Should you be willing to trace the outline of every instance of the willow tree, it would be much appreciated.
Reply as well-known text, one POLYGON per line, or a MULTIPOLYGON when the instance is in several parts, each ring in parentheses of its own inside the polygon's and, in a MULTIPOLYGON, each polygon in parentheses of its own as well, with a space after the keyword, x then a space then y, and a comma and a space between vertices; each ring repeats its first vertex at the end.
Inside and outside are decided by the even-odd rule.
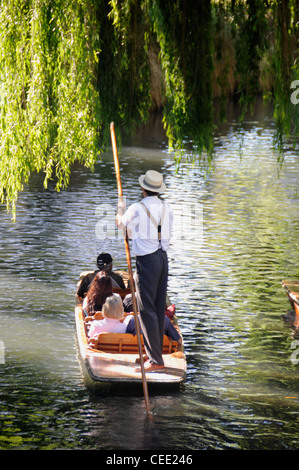
POLYGON ((99 146, 100 116, 99 96, 96 90, 96 65, 98 36, 93 2, 88 0, 70 0, 66 2, 62 0, 2 0, 0 12, 0 71, 1 87, 0 128, 1 135, 0 148, 0 200, 13 208, 13 212, 18 193, 28 180, 31 173, 41 171, 45 173, 44 186, 54 176, 57 191, 68 185, 72 164, 77 160, 92 168, 96 160, 96 150, 99 146))
POLYGON ((148 52, 156 45, 159 50, 159 59, 163 77, 161 89, 164 96, 163 119, 169 141, 169 146, 178 149, 183 148, 188 140, 196 151, 211 150, 213 129, 212 78, 211 4, 209 0, 128 0, 112 0, 109 4, 101 2, 98 19, 101 24, 101 51, 99 65, 99 90, 105 118, 118 119, 127 130, 132 130, 137 122, 145 122, 152 106, 150 92, 151 65, 148 52))
POLYGON ((267 63, 269 82, 267 93, 273 99, 277 129, 277 142, 281 142, 284 136, 299 136, 299 107, 290 102, 292 82, 299 79, 298 50, 299 0, 36 0, 1 0, 0 7, 0 201, 13 209, 18 195, 32 172, 43 172, 45 187, 54 178, 57 191, 67 186, 73 163, 77 161, 92 169, 103 146, 109 142, 109 124, 113 120, 120 136, 121 129, 130 134, 136 125, 146 121, 155 104, 152 98, 152 78, 155 73, 151 59, 153 51, 157 51, 163 119, 170 146, 175 149, 191 150, 189 155, 212 155, 213 145, 215 82, 219 86, 223 104, 235 92, 240 99, 243 113, 253 104, 257 94, 265 91, 261 82, 264 64, 267 63))
POLYGON ((236 69, 236 75, 238 82, 238 92, 240 95, 240 100, 242 111, 242 116, 252 105, 260 88, 260 65, 263 54, 268 45, 267 41, 268 25, 266 17, 266 7, 263 0, 249 0, 246 2, 232 2, 230 9, 233 18, 232 27, 235 47, 236 69))
POLYGON ((274 116, 276 124, 276 138, 278 147, 283 149, 283 141, 285 137, 292 135, 296 142, 299 135, 299 112, 298 103, 294 104, 290 98, 292 91, 292 84, 297 81, 297 88, 299 88, 299 59, 298 55, 299 49, 299 0, 278 0, 273 4, 273 9, 275 21, 275 45, 274 68, 275 72, 274 95, 275 111, 274 116))
POLYGON ((143 1, 129 0, 113 1, 99 1, 97 7, 97 20, 100 30, 100 55, 98 67, 98 76, 97 81, 101 104, 103 124, 102 140, 105 144, 109 139, 109 129, 111 121, 115 121, 117 131, 124 130, 126 134, 131 134, 136 124, 146 122, 151 107, 150 86, 150 68, 148 58, 149 35, 148 30, 148 17, 144 14, 143 1))
POLYGON ((184 0, 174 2, 170 0, 158 0, 156 1, 148 1, 147 5, 153 32, 155 33, 160 49, 161 64, 165 79, 165 91, 166 103, 164 109, 164 121, 170 145, 175 148, 186 147, 187 141, 192 143, 193 150, 200 152, 204 150, 211 151, 212 145, 213 123, 212 86, 212 71, 213 65, 212 61, 211 20, 211 2, 207 0, 195 0, 191 2, 184 0))

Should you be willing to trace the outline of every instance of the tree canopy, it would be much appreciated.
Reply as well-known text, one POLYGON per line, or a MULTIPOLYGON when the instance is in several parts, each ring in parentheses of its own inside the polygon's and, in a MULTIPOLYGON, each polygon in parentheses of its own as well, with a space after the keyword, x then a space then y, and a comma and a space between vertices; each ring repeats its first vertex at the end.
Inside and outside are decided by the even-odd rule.
POLYGON ((54 178, 57 190, 67 187, 73 163, 77 161, 92 169, 102 148, 109 142, 109 124, 114 120, 120 136, 120 130, 131 133, 136 125, 147 121, 150 112, 156 108, 163 108, 163 120, 171 148, 179 150, 189 146, 199 155, 203 152, 212 156, 215 113, 214 98, 221 101, 221 118, 225 117, 225 104, 230 97, 237 96, 242 106, 241 117, 260 93, 274 102, 277 144, 281 146, 284 138, 290 136, 295 140, 299 132, 298 100, 291 100, 291 94, 299 88, 298 40, 299 22, 299 0, 47 0, 0 0, 0 201, 14 212, 17 196, 33 172, 44 172, 44 186, 54 178))

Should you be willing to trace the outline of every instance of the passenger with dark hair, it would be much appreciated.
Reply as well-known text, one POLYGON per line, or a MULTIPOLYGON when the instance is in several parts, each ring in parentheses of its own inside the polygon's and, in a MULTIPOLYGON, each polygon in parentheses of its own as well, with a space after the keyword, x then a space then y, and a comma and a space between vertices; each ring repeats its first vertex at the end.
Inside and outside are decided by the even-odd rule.
POLYGON ((95 276, 93 280, 85 298, 83 302, 83 310, 86 316, 90 316, 95 314, 95 312, 102 310, 102 307, 108 297, 112 295, 112 282, 110 276, 106 273, 100 270, 95 276))
POLYGON ((101 253, 97 258, 97 264, 98 270, 87 274, 83 277, 78 287, 77 291, 77 295, 79 299, 83 299, 88 291, 89 288, 96 274, 101 271, 105 271, 110 277, 112 281, 112 286, 118 288, 125 289, 125 285, 121 276, 112 270, 113 266, 113 259, 109 253, 101 253))

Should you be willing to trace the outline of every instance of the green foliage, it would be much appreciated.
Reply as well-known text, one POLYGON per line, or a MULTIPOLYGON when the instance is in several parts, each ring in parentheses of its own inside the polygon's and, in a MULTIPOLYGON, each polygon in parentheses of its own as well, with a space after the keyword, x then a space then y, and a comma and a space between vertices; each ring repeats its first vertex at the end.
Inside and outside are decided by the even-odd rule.
POLYGON ((43 171, 45 175, 45 187, 50 178, 55 177, 57 191, 68 185, 72 164, 77 160, 92 168, 96 160, 99 147, 100 110, 95 75, 95 52, 97 48, 97 26, 94 22, 94 9, 91 1, 35 0, 6 0, 1 3, 0 16, 0 65, 1 93, 0 122, 1 135, 0 156, 0 200, 13 210, 18 193, 26 182, 33 171, 43 171))
POLYGON ((260 90, 260 63, 264 52, 268 44, 268 25, 266 17, 266 8, 264 0, 248 0, 247 2, 241 1, 234 1, 231 5, 231 11, 233 19, 232 24, 232 30, 234 39, 237 77, 238 83, 238 92, 240 95, 240 101, 242 108, 241 120, 245 113, 252 105, 256 96, 260 90))
POLYGON ((100 39, 100 55, 98 73, 98 86, 102 108, 102 113, 104 125, 102 137, 104 143, 110 142, 109 130, 111 121, 115 121, 118 131, 122 128, 126 134, 132 133, 135 125, 145 122, 148 117, 148 113, 151 106, 149 77, 148 42, 148 30, 147 19, 142 10, 142 2, 134 0, 127 0, 119 1, 99 1, 97 17, 101 32, 100 39))
POLYGON ((188 2, 181 0, 174 1, 170 0, 156 0, 147 2, 148 11, 150 16, 152 29, 156 36, 160 49, 160 58, 165 80, 165 90, 166 104, 164 108, 164 121, 170 146, 178 150, 186 147, 191 142, 194 150, 200 153, 204 150, 211 152, 212 148, 213 122, 212 91, 212 70, 213 66, 211 52, 211 6, 209 1, 199 0, 188 2))
POLYGON ((275 19, 275 46, 276 53, 274 57, 274 68, 275 72, 274 95, 275 111, 274 116, 276 124, 276 145, 282 152, 284 138, 293 135, 294 141, 294 145, 296 145, 296 140, 299 134, 299 112, 298 105, 291 102, 291 95, 292 91, 291 87, 294 80, 299 80, 299 65, 298 61, 299 43, 299 4, 298 0, 286 1, 288 0, 277 0, 273 6, 273 11, 275 19))
POLYGON ((181 149, 193 158, 213 157, 214 96, 221 96, 223 117, 226 101, 236 90, 242 106, 241 119, 254 102, 256 95, 263 92, 274 99, 278 146, 282 146, 285 136, 299 136, 299 106, 291 102, 291 84, 299 77, 298 50, 299 0, 81 0, 2 0, 0 5, 0 201, 14 212, 18 193, 28 181, 31 172, 43 172, 45 187, 54 178, 57 191, 67 186, 73 164, 76 160, 92 169, 103 146, 110 143, 109 127, 111 120, 115 122, 120 142, 121 131, 132 133, 137 125, 146 121, 154 103, 151 99, 151 85, 152 73, 151 52, 158 48, 163 108, 163 120, 170 146, 175 149, 178 163, 181 149), (267 87, 263 88, 263 73, 267 75, 267 87), (216 84, 220 91, 216 94, 216 84))

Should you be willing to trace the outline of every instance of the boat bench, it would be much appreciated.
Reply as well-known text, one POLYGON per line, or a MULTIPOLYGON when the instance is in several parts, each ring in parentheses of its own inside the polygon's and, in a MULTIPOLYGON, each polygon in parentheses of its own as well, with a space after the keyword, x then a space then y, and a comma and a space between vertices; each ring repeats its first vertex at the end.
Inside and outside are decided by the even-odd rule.
POLYGON ((113 287, 112 289, 113 293, 115 293, 119 294, 122 299, 124 299, 127 295, 131 293, 131 288, 127 288, 123 289, 121 288, 113 287))
MULTIPOLYGON (((90 346, 94 349, 109 353, 136 354, 139 352, 138 345, 137 336, 133 335, 129 333, 108 333, 100 333, 97 338, 94 338, 89 341, 90 346)), ((163 354, 170 354, 178 351, 178 342, 171 339, 164 335, 163 348, 163 354)), ((141 334, 142 351, 145 352, 144 349, 143 338, 141 334)))
MULTIPOLYGON (((88 330, 93 320, 102 320, 105 318, 102 312, 103 311, 98 311, 92 316, 86 316, 84 319, 84 323, 86 327, 87 331, 88 330)), ((123 316, 120 320, 122 323, 126 316, 132 315, 132 312, 124 312, 123 316)))

